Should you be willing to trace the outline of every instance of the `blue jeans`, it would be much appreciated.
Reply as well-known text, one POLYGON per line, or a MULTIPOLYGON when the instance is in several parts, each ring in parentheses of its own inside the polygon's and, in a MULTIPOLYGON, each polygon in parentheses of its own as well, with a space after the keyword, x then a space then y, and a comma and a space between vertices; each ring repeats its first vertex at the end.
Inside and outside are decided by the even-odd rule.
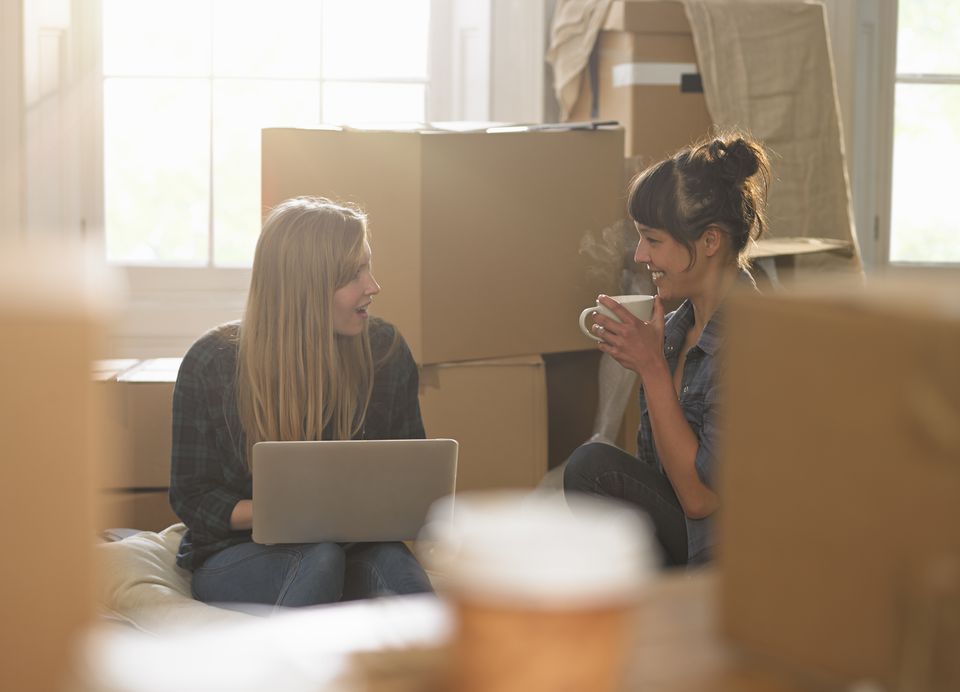
POLYGON ((250 603, 290 607, 304 606, 398 594, 408 594, 432 591, 428 577, 408 548, 401 542, 361 543, 335 543, 264 545, 248 542, 227 548, 211 556, 193 573, 192 586, 194 598, 209 603, 250 603))
POLYGON ((657 468, 616 447, 601 443, 587 443, 577 448, 566 463, 563 480, 565 493, 578 492, 623 500, 638 507, 648 514, 654 527, 656 537, 662 549, 665 566, 670 567, 686 565, 688 561, 688 546, 685 514, 670 482, 657 468))

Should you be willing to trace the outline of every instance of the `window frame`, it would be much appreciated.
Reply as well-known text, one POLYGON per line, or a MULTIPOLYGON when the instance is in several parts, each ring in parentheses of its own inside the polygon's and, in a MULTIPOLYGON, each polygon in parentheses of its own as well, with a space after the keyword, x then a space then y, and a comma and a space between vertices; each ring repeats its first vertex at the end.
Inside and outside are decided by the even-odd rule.
POLYGON ((857 0, 848 4, 843 0, 826 0, 834 21, 832 42, 838 65, 838 87, 843 85, 843 67, 847 67, 850 84, 847 89, 840 88, 841 103, 846 93, 849 113, 845 123, 852 202, 858 227, 858 237, 865 268, 869 273, 886 274, 913 273, 919 271, 956 271, 960 263, 895 261, 891 260, 893 178, 895 133, 896 85, 901 81, 896 69, 897 55, 899 0, 857 0), (852 54, 843 56, 844 39, 852 54))
MULTIPOLYGON (((235 82, 257 82, 279 83, 293 81, 309 85, 316 90, 321 121, 326 108, 322 95, 328 85, 345 84, 379 84, 423 86, 423 103, 425 115, 429 107, 427 94, 430 81, 429 64, 423 77, 325 77, 319 73, 308 76, 269 76, 217 73, 211 64, 207 73, 178 74, 174 72, 164 73, 132 73, 123 71, 108 73, 102 62, 102 48, 98 56, 100 123, 101 137, 106 138, 103 109, 106 84, 111 81, 121 85, 128 81, 141 84, 174 81, 199 87, 210 110, 207 122, 191 120, 204 130, 208 136, 209 157, 204 177, 209 185, 205 198, 209 207, 206 217, 206 228, 201 238, 196 239, 204 247, 205 259, 198 261, 144 261, 108 260, 111 265, 135 273, 139 267, 157 268, 161 267, 171 270, 204 268, 214 270, 237 266, 228 262, 222 264, 218 257, 218 233, 222 232, 215 219, 216 173, 213 147, 217 136, 217 117, 214 110, 218 86, 235 82)), ((98 24, 102 26, 103 0, 97 0, 98 24)), ((106 173, 101 151, 100 174, 97 178, 104 184, 106 173)), ((104 216, 103 230, 105 243, 107 230, 104 216)), ((313 69, 318 69, 321 61, 312 65, 313 69)))
POLYGON ((948 85, 960 88, 960 73, 948 74, 901 73, 896 70, 896 48, 899 38, 898 13, 900 0, 895 0, 894 4, 896 13, 892 18, 895 29, 893 40, 892 59, 894 65, 891 89, 893 93, 890 100, 890 117, 889 152, 890 160, 888 186, 888 213, 891 217, 891 223, 887 226, 886 241, 886 261, 888 266, 894 270, 912 271, 919 269, 952 270, 960 269, 960 262, 927 262, 899 260, 895 261, 890 258, 890 247, 892 243, 892 215, 894 152, 896 139, 895 125, 896 113, 896 100, 895 95, 897 84, 948 85))

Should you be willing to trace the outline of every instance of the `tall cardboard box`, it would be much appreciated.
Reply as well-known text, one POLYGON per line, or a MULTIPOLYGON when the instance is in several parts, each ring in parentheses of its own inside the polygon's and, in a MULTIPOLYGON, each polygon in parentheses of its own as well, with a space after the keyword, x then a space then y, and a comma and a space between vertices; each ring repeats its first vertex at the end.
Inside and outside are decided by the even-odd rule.
POLYGON ((422 368, 420 379, 420 403, 427 437, 455 438, 459 443, 457 491, 533 487, 542 479, 547 469, 547 401, 544 363, 540 355, 511 358, 429 365, 422 368))
POLYGON ((262 136, 262 201, 265 209, 297 195, 320 195, 359 204, 368 214, 372 240, 374 273, 384 289, 375 302, 375 312, 397 325, 407 340, 417 362, 426 364, 576 350, 584 345, 575 318, 610 282, 579 250, 584 236, 614 225, 623 215, 623 131, 618 128, 592 131, 458 132, 265 129, 262 136))
POLYGON ((868 291, 836 285, 768 297, 742 296, 731 300, 728 325, 727 440, 721 466, 720 542, 722 626, 729 637, 746 649, 802 671, 842 682, 871 678, 891 689, 960 690, 960 426, 960 277, 949 275, 939 280, 874 283, 868 291))
POLYGON ((670 155, 680 148, 707 135, 713 125, 703 94, 691 30, 681 2, 614 0, 598 37, 593 58, 594 66, 582 79, 580 93, 569 120, 578 121, 594 119, 619 121, 625 129, 625 156, 639 156, 648 165, 670 155))
POLYGON ((108 306, 109 283, 97 280, 98 269, 58 238, 58 243, 31 250, 7 244, 0 249, 0 336, 0 438, 3 444, 0 486, 0 541, 5 555, 0 580, 4 608, 0 630, 0 690, 63 690, 83 632, 94 619, 95 570, 94 566, 96 466, 107 452, 102 445, 103 414, 89 370, 95 353, 102 352, 108 306))

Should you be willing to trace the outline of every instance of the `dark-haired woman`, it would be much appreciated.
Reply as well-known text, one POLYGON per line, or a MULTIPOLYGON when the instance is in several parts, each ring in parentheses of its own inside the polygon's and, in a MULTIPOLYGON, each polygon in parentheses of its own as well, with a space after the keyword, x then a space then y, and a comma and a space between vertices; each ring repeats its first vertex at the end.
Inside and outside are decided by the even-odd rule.
POLYGON ((769 163, 761 145, 743 134, 722 135, 684 149, 640 173, 631 184, 627 209, 640 235, 634 261, 648 266, 657 290, 652 319, 648 323, 637 319, 607 296, 599 296, 597 301, 614 311, 620 322, 595 313, 593 327, 599 349, 640 376, 640 420, 637 457, 603 443, 588 443, 575 450, 564 470, 564 492, 584 492, 621 499, 636 504, 650 515, 667 567, 701 563, 711 559, 711 516, 721 504, 714 485, 718 406, 717 360, 723 345, 723 301, 737 284, 756 290, 747 268, 747 245, 765 231, 764 207, 770 176, 769 163), (683 300, 678 309, 665 316, 662 300, 683 300))

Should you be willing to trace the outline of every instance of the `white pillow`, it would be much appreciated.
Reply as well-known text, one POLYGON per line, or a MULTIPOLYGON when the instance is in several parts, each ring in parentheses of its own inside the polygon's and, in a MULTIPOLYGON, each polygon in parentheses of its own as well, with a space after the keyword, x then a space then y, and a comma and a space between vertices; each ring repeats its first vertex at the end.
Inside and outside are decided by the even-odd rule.
POLYGON ((178 567, 175 560, 180 541, 186 529, 180 522, 160 532, 141 532, 122 540, 98 545, 97 552, 100 565, 100 584, 99 601, 109 614, 146 631, 155 631, 184 628, 211 622, 247 621, 251 616, 239 612, 213 607, 196 600, 191 595, 191 573, 178 567))

